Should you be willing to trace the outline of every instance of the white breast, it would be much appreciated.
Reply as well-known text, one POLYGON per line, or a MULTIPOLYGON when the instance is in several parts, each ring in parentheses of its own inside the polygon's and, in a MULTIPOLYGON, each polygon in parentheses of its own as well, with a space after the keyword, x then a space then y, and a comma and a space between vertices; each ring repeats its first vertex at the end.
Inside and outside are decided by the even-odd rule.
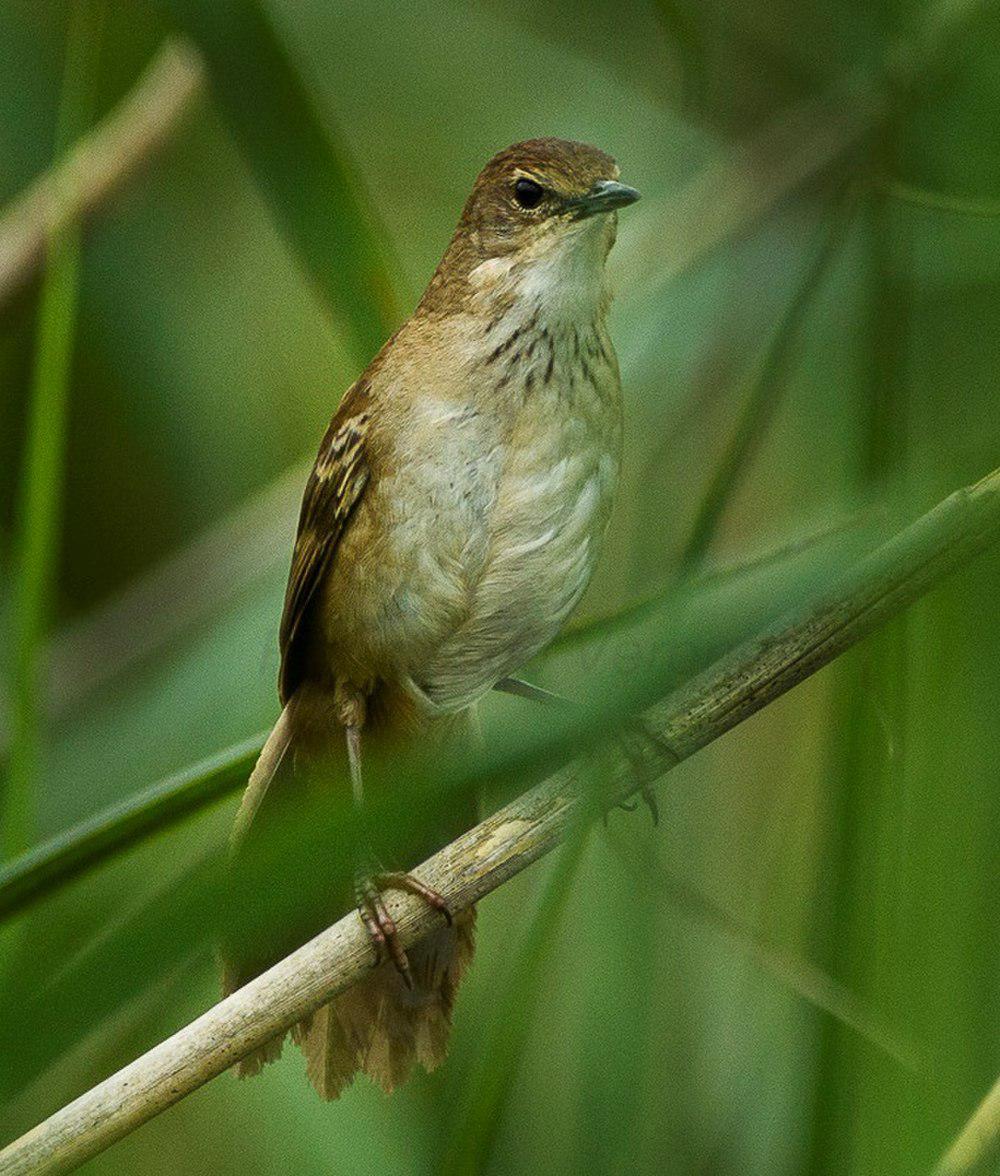
POLYGON ((503 448, 499 481, 488 524, 489 546, 482 570, 470 588, 468 614, 420 671, 419 686, 435 705, 450 710, 467 706, 502 678, 518 670, 556 635, 588 585, 596 562, 616 480, 620 431, 620 401, 617 368, 602 326, 596 325, 574 337, 571 331, 539 334, 533 349, 526 334, 502 357, 509 370, 496 364, 498 381, 503 378, 517 412, 503 448))

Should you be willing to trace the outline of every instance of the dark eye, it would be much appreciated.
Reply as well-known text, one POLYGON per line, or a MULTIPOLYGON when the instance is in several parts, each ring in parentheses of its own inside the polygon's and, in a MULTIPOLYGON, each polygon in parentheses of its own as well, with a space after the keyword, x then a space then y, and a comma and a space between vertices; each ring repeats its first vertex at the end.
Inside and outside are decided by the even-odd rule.
POLYGON ((537 183, 530 179, 522 177, 517 180, 514 187, 514 194, 516 202, 524 209, 533 209, 541 202, 545 190, 537 183))

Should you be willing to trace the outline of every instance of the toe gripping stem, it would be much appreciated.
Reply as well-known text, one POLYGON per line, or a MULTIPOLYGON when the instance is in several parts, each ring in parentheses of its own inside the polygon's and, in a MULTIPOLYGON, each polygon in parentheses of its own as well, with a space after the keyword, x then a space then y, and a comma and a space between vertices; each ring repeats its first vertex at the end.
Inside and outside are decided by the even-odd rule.
POLYGON ((386 906, 383 894, 384 890, 395 889, 416 895, 441 914, 450 927, 453 923, 452 912, 441 894, 409 873, 397 872, 378 872, 370 873, 361 871, 356 878, 356 899, 360 916, 369 935, 375 952, 376 966, 389 957, 409 990, 414 988, 414 982, 408 958, 400 940, 397 927, 386 906))
MULTIPOLYGON (((657 800, 651 786, 653 777, 650 772, 648 764, 648 750, 650 743, 659 746, 661 741, 651 733, 640 719, 633 719, 619 732, 618 739, 638 786, 639 797, 649 810, 654 826, 659 825, 660 817, 657 800)), ((631 812, 636 810, 638 801, 621 800, 615 807, 631 812)))

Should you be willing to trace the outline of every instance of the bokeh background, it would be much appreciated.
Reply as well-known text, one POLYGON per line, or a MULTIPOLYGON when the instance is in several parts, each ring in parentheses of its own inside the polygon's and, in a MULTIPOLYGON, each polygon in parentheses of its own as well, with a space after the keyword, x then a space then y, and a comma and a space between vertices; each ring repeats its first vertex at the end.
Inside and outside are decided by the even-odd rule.
MULTIPOLYGON (((0 641, 9 718, 0 734, 10 856, 267 727, 275 715, 276 631, 297 505, 308 462, 341 395, 432 273, 479 166, 508 142, 545 133, 587 140, 611 152, 645 199, 620 217, 613 327, 626 385, 627 467, 609 547, 578 624, 815 534, 828 562, 808 571, 814 581, 847 555, 838 537, 908 519, 1000 462, 1000 13, 972 0, 575 1, 183 0, 119 4, 0 1, 0 199, 8 209, 80 132, 110 117, 174 36, 173 86, 193 91, 155 151, 88 218, 76 281, 70 264, 61 301, 33 275, 0 301, 0 641), (31 406, 45 380, 68 398, 65 437, 51 418, 34 427, 55 504, 44 643, 25 659, 23 565, 31 406), (67 325, 75 289, 78 309, 67 378, 39 377, 39 351, 67 325), (33 664, 44 683, 36 755, 27 755, 17 703, 33 664)), ((926 1172, 1000 1072, 999 839, 1000 558, 989 554, 850 655, 672 774, 660 793, 661 823, 618 812, 566 856, 536 865, 481 905, 478 961, 460 997, 449 1064, 388 1098, 362 1080, 333 1106, 315 1098, 294 1050, 252 1083, 222 1076, 84 1168, 95 1173, 400 1173, 651 1172, 721 1176, 926 1172)), ((218 993, 209 944, 177 935, 176 885, 224 842, 234 795, 39 902, 2 928, 6 982, 30 977, 28 1001, 7 1002, 1 1136, 11 1138, 204 1009, 218 993)), ((608 680, 670 651, 612 640, 592 674, 608 680)), ((579 698, 594 684, 581 664, 542 658, 535 675, 579 698)), ((792 591, 780 557, 756 583, 758 609, 785 604, 792 591)), ((489 701, 501 724, 522 704, 489 701)))

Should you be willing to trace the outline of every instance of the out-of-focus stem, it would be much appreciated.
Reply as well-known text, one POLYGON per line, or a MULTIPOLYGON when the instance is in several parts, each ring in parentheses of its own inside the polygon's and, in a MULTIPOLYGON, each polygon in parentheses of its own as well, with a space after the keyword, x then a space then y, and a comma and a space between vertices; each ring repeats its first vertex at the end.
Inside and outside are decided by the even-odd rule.
POLYGON ((68 225, 83 223, 107 205, 145 163, 169 142, 204 86, 204 72, 197 52, 179 41, 169 41, 150 65, 135 87, 105 120, 73 145, 64 144, 65 154, 0 214, 0 309, 36 276, 43 264, 50 241, 68 225))
MULTIPOLYGON (((2 806, 3 848, 8 857, 23 851, 34 837, 33 789, 39 752, 41 649, 45 641, 59 541, 66 422, 79 284, 80 243, 76 173, 59 169, 48 194, 48 214, 42 227, 47 262, 39 309, 35 358, 19 504, 13 598, 12 742, 2 806)), ((56 142, 57 156, 91 120, 104 9, 103 0, 77 0, 71 7, 56 142)))

